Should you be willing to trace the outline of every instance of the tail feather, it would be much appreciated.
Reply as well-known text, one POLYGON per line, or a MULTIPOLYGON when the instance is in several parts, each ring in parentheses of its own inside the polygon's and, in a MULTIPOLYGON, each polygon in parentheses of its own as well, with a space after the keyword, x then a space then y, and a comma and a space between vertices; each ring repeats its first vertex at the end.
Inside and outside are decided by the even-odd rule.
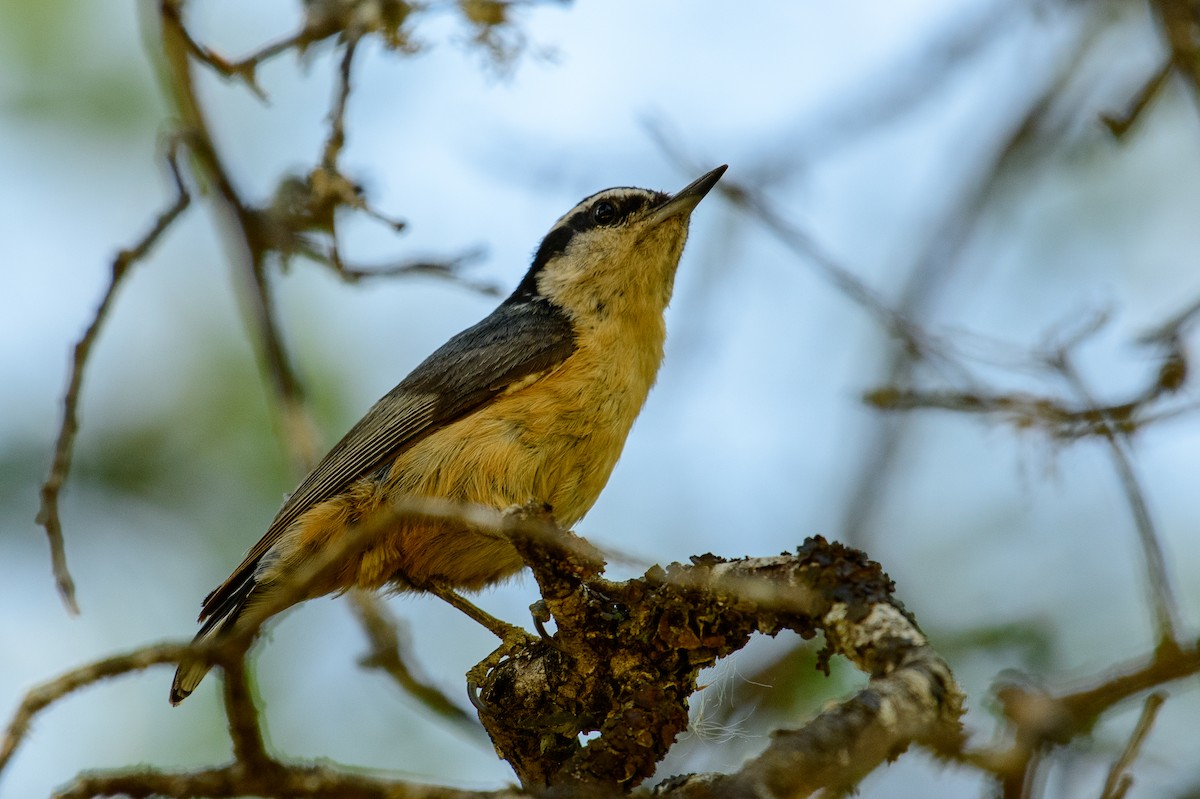
MULTIPOLYGON (((254 579, 249 576, 236 591, 226 595, 218 607, 212 608, 206 607, 202 615, 203 625, 193 640, 193 644, 204 643, 221 637, 232 631, 246 606, 248 601, 256 586, 254 579)), ((211 668, 211 664, 200 659, 186 658, 180 662, 172 683, 169 698, 172 706, 176 706, 192 693, 211 668)))

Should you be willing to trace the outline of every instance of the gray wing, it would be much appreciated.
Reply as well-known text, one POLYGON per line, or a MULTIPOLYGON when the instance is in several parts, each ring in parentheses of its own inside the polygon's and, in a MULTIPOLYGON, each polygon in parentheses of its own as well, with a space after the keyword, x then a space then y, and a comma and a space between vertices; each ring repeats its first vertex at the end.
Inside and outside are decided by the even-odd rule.
POLYGON ((484 406, 517 380, 552 369, 567 359, 575 349, 575 332, 566 314, 543 300, 515 301, 510 299, 479 323, 455 336, 430 356, 382 399, 335 445, 284 504, 268 530, 228 579, 205 599, 200 619, 222 613, 224 604, 238 600, 252 579, 257 563, 301 513, 336 495, 351 483, 390 464, 397 455, 430 433, 484 406))

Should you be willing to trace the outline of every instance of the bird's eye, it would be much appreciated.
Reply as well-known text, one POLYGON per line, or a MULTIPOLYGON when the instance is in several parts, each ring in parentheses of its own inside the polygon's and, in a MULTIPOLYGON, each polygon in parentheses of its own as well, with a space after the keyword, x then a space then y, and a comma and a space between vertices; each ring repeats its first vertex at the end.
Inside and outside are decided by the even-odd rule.
POLYGON ((605 201, 600 201, 594 207, 592 211, 592 217, 595 222, 600 225, 606 225, 611 223, 616 220, 617 212, 616 208, 611 202, 605 201))

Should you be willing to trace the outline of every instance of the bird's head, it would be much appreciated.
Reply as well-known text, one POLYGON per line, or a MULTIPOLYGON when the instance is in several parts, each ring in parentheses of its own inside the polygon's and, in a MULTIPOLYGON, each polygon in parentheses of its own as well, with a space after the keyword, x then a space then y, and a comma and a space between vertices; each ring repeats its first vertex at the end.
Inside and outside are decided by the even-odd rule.
POLYGON ((728 167, 720 165, 673 195, 640 188, 608 188, 584 199, 555 223, 537 250, 530 269, 512 297, 511 302, 545 300, 565 310, 577 324, 599 323, 615 314, 662 313, 670 299, 676 270, 686 240, 691 212, 718 181, 728 167))

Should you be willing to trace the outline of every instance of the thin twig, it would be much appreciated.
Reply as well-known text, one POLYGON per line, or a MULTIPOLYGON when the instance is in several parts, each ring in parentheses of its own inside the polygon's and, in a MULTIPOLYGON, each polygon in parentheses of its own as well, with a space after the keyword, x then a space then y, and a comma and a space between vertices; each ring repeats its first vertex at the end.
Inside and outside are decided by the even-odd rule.
POLYGON ((291 49, 302 50, 313 44, 338 32, 337 19, 328 18, 317 24, 310 18, 305 27, 298 32, 278 40, 261 48, 250 55, 236 61, 231 61, 195 40, 184 25, 182 32, 188 51, 196 60, 210 67, 223 78, 234 78, 242 80, 258 98, 265 101, 268 97, 257 82, 257 68, 263 63, 291 49))
POLYGON ((890 386, 869 391, 863 396, 866 403, 878 409, 897 412, 924 409, 937 409, 1001 416, 1021 430, 1040 428, 1057 439, 1070 440, 1093 436, 1105 436, 1110 429, 1121 434, 1132 433, 1152 423, 1197 409, 1195 403, 1151 414, 1143 409, 1144 395, 1131 401, 1101 406, 1070 406, 1058 398, 1021 393, 993 394, 978 392, 905 390, 890 386))
MULTIPOLYGON (((403 231, 407 225, 405 221, 393 218, 373 207, 365 200, 359 187, 342 174, 338 165, 338 160, 345 145, 345 116, 351 89, 351 78, 353 61, 361 34, 347 33, 348 39, 339 68, 339 83, 333 106, 328 116, 329 128, 320 163, 310 176, 308 186, 310 194, 308 205, 314 222, 327 231, 330 241, 327 254, 319 254, 306 247, 309 255, 319 262, 330 265, 340 276, 352 282, 364 276, 364 270, 348 268, 341 257, 335 212, 342 206, 353 208, 386 225, 395 232, 403 231)), ((399 276, 417 273, 424 266, 439 268, 443 276, 459 279, 453 270, 453 261, 448 264, 425 264, 421 262, 376 270, 370 276, 399 276)), ((462 282, 470 288, 478 288, 467 281, 462 282)))
POLYGON ((328 116, 329 128, 319 165, 310 177, 308 184, 310 192, 309 207, 319 225, 326 229, 330 238, 328 256, 316 259, 329 264, 341 275, 346 269, 341 257, 336 222, 337 207, 346 206, 359 210, 397 232, 404 230, 406 223, 402 220, 394 219, 371 207, 363 197, 360 188, 341 173, 338 162, 346 141, 345 128, 345 115, 352 88, 351 79, 353 62, 362 32, 346 32, 347 39, 339 68, 338 87, 333 105, 328 116))
POLYGON ((243 80, 249 89, 261 100, 266 101, 267 95, 256 82, 256 68, 259 62, 259 58, 253 57, 242 62, 232 63, 212 50, 196 41, 189 31, 184 26, 182 33, 187 50, 196 60, 208 65, 224 78, 237 78, 243 80))
POLYGON ((1147 585, 1151 600, 1159 646, 1178 648, 1180 624, 1179 610, 1159 536, 1151 515, 1147 500, 1133 465, 1128 436, 1117 424, 1110 413, 1095 401, 1081 376, 1071 363, 1067 350, 1063 347, 1050 361, 1086 403, 1100 412, 1101 432, 1107 443, 1133 515, 1143 554, 1147 585))
POLYGON ((1153 99, 1159 95, 1173 71, 1175 65, 1169 58, 1142 85, 1124 110, 1117 114, 1101 114, 1101 121, 1108 129, 1113 136, 1119 139, 1125 136, 1135 123, 1143 114, 1153 99))
POLYGON ((1150 5, 1163 28, 1170 54, 1171 64, 1183 77, 1190 88, 1195 101, 1200 102, 1200 44, 1197 40, 1197 32, 1193 4, 1187 0, 1151 0, 1150 5))
POLYGON ((438 688, 415 675, 408 663, 408 654, 402 646, 399 623, 376 596, 360 591, 352 591, 349 595, 351 606, 370 642, 371 651, 358 661, 363 667, 383 671, 428 711, 466 732, 476 741, 487 742, 486 734, 476 719, 452 701, 438 688))
POLYGON ((1096 719, 1110 707, 1143 691, 1200 673, 1200 647, 1194 646, 1176 651, 1158 650, 1151 658, 1114 668, 1093 686, 1081 688, 1061 695, 1058 699, 1074 718, 1080 722, 1082 731, 1087 732, 1096 719))
POLYGON ((1155 692, 1146 697, 1141 714, 1133 732, 1121 755, 1113 765, 1106 780, 1100 799, 1123 799, 1132 784, 1132 778, 1126 773, 1136 758, 1166 698, 1164 692, 1155 692))
POLYGON ((176 663, 190 651, 188 646, 177 644, 160 644, 140 648, 133 651, 99 660, 74 669, 29 690, 23 698, 5 732, 0 748, 0 772, 1 774, 26 735, 35 716, 51 704, 80 689, 109 678, 144 669, 154 665, 176 663))
POLYGON ((133 266, 144 258, 190 203, 190 195, 182 178, 177 161, 178 140, 172 139, 167 148, 166 157, 176 195, 171 205, 159 215, 151 229, 131 248, 120 251, 112 262, 110 281, 90 324, 74 347, 67 389, 63 401, 63 415, 56 443, 50 474, 41 489, 41 503, 35 521, 45 528, 49 540, 53 572, 60 596, 70 613, 76 615, 80 612, 76 599, 74 582, 67 565, 64 540, 59 510, 59 496, 69 472, 79 426, 78 409, 84 374, 91 352, 109 312, 117 292, 133 266))
POLYGON ((278 765, 267 753, 260 724, 258 711, 252 698, 247 677, 244 657, 231 657, 223 660, 221 664, 224 678, 224 707, 235 759, 243 768, 253 773, 261 774, 276 769, 278 765))
POLYGON ((180 0, 160 0, 163 50, 171 87, 197 163, 214 186, 227 218, 236 230, 241 247, 237 264, 246 281, 248 300, 262 356, 282 419, 284 438, 299 473, 305 471, 316 461, 319 435, 305 402, 304 393, 284 344, 275 315, 273 298, 266 270, 270 246, 265 236, 261 212, 247 205, 235 187, 216 149, 196 91, 189 58, 193 53, 181 15, 180 0))
POLYGON ((220 768, 188 772, 166 772, 151 768, 85 772, 55 794, 56 799, 94 799, 98 797, 120 797, 124 799, 192 799, 199 797, 230 799, 247 796, 278 797, 290 799, 527 799, 527 795, 515 789, 480 791, 450 788, 407 781, 382 779, 325 765, 283 764, 265 776, 249 772, 236 762, 220 768))
POLYGON ((351 283, 382 278, 411 277, 423 276, 452 281, 470 290, 486 296, 500 296, 504 290, 493 281, 469 279, 462 274, 463 267, 481 257, 482 250, 475 249, 443 261, 435 261, 427 259, 418 259, 379 266, 353 267, 344 264, 337 274, 345 280, 351 283))
POLYGON ((339 67, 339 82, 333 107, 329 115, 329 131, 323 151, 321 165, 330 172, 338 172, 338 159, 345 143, 345 130, 344 119, 351 90, 351 75, 353 62, 360 39, 360 35, 350 34, 344 46, 342 57, 339 67))
POLYGON ((1155 327, 1138 337, 1138 343, 1146 344, 1161 343, 1177 343, 1187 327, 1200 315, 1200 296, 1190 302, 1180 311, 1173 315, 1165 322, 1155 327))
MULTIPOLYGON (((811 235, 777 213, 755 187, 726 178, 716 187, 722 196, 733 204, 748 211, 791 250, 814 265, 819 274, 849 299, 865 309, 906 346, 917 352, 925 352, 926 335, 908 319, 887 304, 878 293, 863 280, 822 249, 811 235)), ((690 171, 696 171, 695 165, 687 162, 659 124, 649 120, 646 124, 648 133, 667 156, 690 171)))
POLYGON ((1003 747, 943 753, 959 761, 970 764, 1006 779, 1029 771, 1030 758, 1048 746, 1060 745, 1077 736, 1089 734, 1101 717, 1113 707, 1145 691, 1200 673, 1200 647, 1194 646, 1173 650, 1160 648, 1147 658, 1109 669, 1099 676, 1084 680, 1082 686, 1054 693, 1017 684, 1004 685, 999 692, 1006 716, 1014 728, 1013 742, 1003 747))
MULTIPOLYGON (((356 187, 341 174, 337 162, 345 143, 345 115, 351 90, 351 78, 353 61, 359 40, 359 34, 349 34, 339 68, 339 82, 333 107, 329 115, 329 130, 321 158, 320 175, 314 174, 309 183, 314 195, 318 195, 317 186, 322 186, 322 196, 313 198, 318 206, 327 206, 328 210, 323 221, 327 227, 330 241, 329 250, 329 259, 335 269, 341 273, 343 267, 338 241, 336 209, 339 203, 364 208, 365 203, 356 187), (332 187, 335 193, 331 198, 327 193, 332 187)), ((393 228, 398 230, 404 227, 401 223, 393 228)))

